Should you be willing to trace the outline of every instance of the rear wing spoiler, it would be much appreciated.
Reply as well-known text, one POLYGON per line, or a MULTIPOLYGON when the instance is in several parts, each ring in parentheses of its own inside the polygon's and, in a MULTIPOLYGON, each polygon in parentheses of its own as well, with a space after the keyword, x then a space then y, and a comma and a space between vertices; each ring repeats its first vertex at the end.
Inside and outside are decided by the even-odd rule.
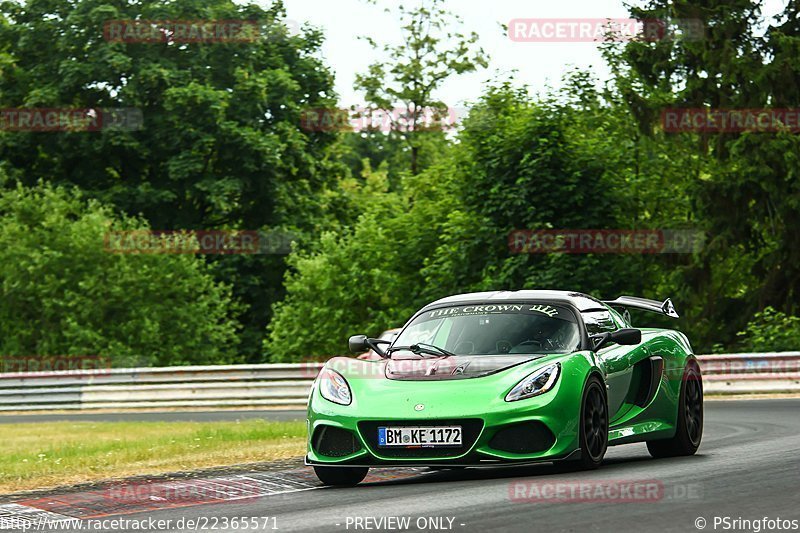
POLYGON ((673 318, 680 318, 674 307, 672 301, 668 298, 662 302, 637 297, 625 296, 619 296, 616 300, 610 301, 603 301, 603 303, 612 307, 617 307, 635 309, 658 313, 673 318))

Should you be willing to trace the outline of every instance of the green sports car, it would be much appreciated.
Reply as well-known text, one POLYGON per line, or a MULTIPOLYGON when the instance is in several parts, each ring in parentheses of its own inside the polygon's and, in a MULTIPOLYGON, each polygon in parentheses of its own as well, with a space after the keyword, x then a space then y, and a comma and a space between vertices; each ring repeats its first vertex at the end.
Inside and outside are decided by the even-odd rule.
POLYGON ((306 463, 313 466, 318 478, 326 485, 357 485, 371 468, 391 466, 480 467, 567 460, 582 468, 596 468, 602 461, 608 446, 644 441, 653 457, 695 454, 703 431, 703 395, 700 369, 685 335, 672 329, 632 329, 628 309, 646 310, 678 318, 672 303, 625 296, 606 302, 577 292, 526 290, 464 294, 437 300, 416 313, 391 343, 359 335, 349 338, 350 350, 358 354, 372 348, 383 358, 369 361, 336 356, 325 364, 313 384, 308 403, 308 447, 306 463))

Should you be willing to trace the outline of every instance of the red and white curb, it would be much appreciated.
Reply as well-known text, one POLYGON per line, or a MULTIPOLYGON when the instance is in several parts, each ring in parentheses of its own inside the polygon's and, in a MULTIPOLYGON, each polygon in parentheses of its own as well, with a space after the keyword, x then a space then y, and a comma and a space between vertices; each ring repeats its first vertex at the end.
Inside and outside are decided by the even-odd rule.
MULTIPOLYGON (((254 472, 217 477, 161 481, 157 480, 129 481, 109 484, 101 488, 91 490, 29 499, 12 504, 0 505, 0 530, 5 522, 10 524, 55 522, 61 520, 100 518, 119 515, 203 505, 226 503, 319 489, 323 487, 309 468, 271 472, 254 472)), ((430 472, 425 469, 413 468, 394 468, 374 470, 366 479, 365 483, 401 480, 419 476, 430 472)))
POLYGON ((54 513, 38 508, 20 504, 13 503, 11 504, 0 504, 0 530, 34 530, 38 524, 53 523, 64 520, 69 520, 69 517, 60 514, 54 513))

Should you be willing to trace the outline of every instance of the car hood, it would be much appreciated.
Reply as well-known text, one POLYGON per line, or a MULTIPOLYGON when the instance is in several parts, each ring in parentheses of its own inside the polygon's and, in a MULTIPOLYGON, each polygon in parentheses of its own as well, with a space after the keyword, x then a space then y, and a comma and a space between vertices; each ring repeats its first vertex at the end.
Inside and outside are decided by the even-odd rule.
POLYGON ((418 380, 443 380, 466 379, 490 375, 527 362, 544 357, 543 355, 519 354, 517 355, 489 355, 485 356, 475 355, 440 357, 428 357, 393 359, 386 361, 385 370, 385 375, 388 379, 413 381, 418 380))

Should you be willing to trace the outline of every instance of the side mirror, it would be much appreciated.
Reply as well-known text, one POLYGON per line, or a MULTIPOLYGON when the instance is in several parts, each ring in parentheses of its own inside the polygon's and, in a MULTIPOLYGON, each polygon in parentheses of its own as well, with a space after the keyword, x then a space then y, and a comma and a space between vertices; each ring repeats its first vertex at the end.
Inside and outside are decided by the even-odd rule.
POLYGON ((372 350, 384 359, 386 356, 386 352, 378 345, 385 344, 391 344, 391 341, 373 338, 369 338, 365 335, 355 335, 350 337, 348 343, 350 351, 354 353, 361 353, 372 350))
POLYGON ((632 328, 623 328, 611 333, 609 340, 620 345, 637 345, 641 343, 642 334, 641 330, 632 328))
POLYGON ((594 337, 595 343, 595 350, 597 350, 609 342, 613 342, 620 345, 636 345, 641 343, 641 330, 632 328, 623 328, 613 332, 605 333, 601 335, 594 337))
POLYGON ((355 335, 350 337, 348 342, 349 350, 353 353, 362 353, 367 351, 371 348, 368 343, 368 337, 365 335, 355 335))

